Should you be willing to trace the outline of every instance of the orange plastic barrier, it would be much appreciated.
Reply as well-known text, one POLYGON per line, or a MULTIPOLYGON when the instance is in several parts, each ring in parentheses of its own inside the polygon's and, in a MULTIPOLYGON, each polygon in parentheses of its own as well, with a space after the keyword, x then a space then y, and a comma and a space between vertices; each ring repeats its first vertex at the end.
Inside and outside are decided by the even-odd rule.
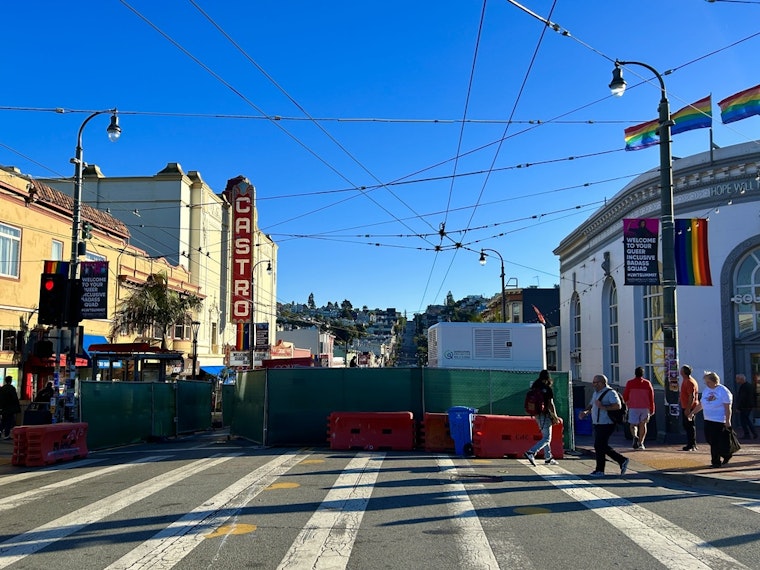
POLYGON ((334 450, 398 450, 409 451, 414 449, 414 420, 412 412, 332 412, 329 417, 329 434, 330 448, 334 450))
MULTIPOLYGON (((473 445, 474 455, 481 458, 520 457, 543 437, 536 422, 532 417, 524 416, 510 416, 481 414, 475 416, 473 424, 473 445)), ((563 423, 552 426, 551 452, 554 458, 559 459, 564 458, 563 437, 563 423)), ((542 450, 539 456, 544 455, 542 450)))
POLYGON ((449 418, 448 413, 425 413, 420 432, 419 444, 425 451, 432 452, 449 452, 453 453, 455 445, 449 430, 449 418))
POLYGON ((60 423, 54 424, 22 426, 13 429, 14 448, 12 458, 12 464, 32 467, 46 465, 62 461, 86 457, 88 453, 86 438, 88 423, 60 423))

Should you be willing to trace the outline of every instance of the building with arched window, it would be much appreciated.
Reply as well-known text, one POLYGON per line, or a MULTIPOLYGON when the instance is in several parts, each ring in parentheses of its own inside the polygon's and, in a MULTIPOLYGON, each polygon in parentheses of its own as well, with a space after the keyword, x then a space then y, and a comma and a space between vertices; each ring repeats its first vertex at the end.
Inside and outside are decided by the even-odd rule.
MULTIPOLYGON (((742 373, 754 380, 756 395, 760 392, 760 192, 760 142, 756 141, 673 160, 675 219, 694 219, 696 224, 705 223, 709 230, 707 242, 712 286, 677 286, 678 363, 691 365, 696 379, 701 382, 703 370, 715 370, 733 390, 735 374, 742 373)), ((594 374, 603 373, 615 384, 621 386, 632 377, 636 366, 643 366, 659 393, 657 403, 663 402, 662 286, 656 285, 625 285, 623 219, 660 218, 661 209, 659 169, 652 169, 633 180, 563 240, 554 252, 560 259, 561 345, 570 348, 560 356, 560 369, 572 371, 574 380, 589 382, 594 374)))

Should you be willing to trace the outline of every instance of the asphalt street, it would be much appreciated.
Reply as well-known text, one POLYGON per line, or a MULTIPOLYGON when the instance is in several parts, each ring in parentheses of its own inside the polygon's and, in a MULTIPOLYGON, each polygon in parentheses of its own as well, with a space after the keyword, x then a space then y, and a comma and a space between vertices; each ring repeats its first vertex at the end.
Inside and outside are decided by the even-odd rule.
POLYGON ((709 469, 707 451, 685 452, 652 442, 644 452, 625 449, 629 443, 618 433, 613 443, 631 459, 629 471, 622 478, 616 468, 603 479, 588 479, 595 461, 587 451, 590 439, 579 438, 577 449, 566 453, 558 465, 533 467, 524 459, 487 459, 421 452, 332 451, 326 448, 262 448, 219 431, 169 441, 94 452, 84 459, 33 469, 10 464, 11 442, 0 443, 0 568, 48 569, 155 568, 287 569, 326 568, 376 569, 547 568, 756 568, 760 559, 760 507, 758 445, 748 443, 725 469, 709 469))

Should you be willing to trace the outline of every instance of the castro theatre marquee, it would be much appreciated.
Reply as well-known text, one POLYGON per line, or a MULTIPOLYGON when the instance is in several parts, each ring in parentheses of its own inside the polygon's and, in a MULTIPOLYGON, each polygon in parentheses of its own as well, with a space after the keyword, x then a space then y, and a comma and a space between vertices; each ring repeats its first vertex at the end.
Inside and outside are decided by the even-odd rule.
MULTIPOLYGON (((707 220, 707 250, 712 285, 677 285, 678 364, 689 364, 701 385, 703 370, 716 370, 729 388, 734 389, 734 374, 742 373, 752 380, 758 395, 760 372, 760 140, 673 160, 674 218, 692 220, 693 225, 707 220)), ((641 365, 659 393, 657 404, 661 412, 663 381, 661 316, 662 310, 662 291, 659 285, 625 285, 623 219, 660 219, 659 169, 653 169, 632 181, 561 242, 554 252, 560 259, 561 342, 560 370, 571 370, 575 381, 589 382, 595 373, 605 373, 613 384, 622 385, 632 377, 636 366, 641 365)))

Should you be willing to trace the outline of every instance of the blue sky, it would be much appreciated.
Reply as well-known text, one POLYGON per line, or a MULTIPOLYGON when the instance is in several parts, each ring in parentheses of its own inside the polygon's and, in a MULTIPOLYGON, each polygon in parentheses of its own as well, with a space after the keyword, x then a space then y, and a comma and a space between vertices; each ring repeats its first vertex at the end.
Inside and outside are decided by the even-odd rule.
MULTIPOLYGON (((717 101, 760 83, 757 65, 760 42, 760 2, 685 0, 618 2, 595 0, 525 0, 522 5, 558 24, 571 35, 557 33, 506 0, 473 0, 353 2, 162 0, 82 0, 62 9, 60 2, 41 0, 4 6, 5 83, 0 101, 0 162, 37 177, 71 176, 76 134, 85 113, 51 113, 54 108, 88 111, 118 107, 123 134, 116 145, 106 141, 107 116, 91 121, 84 133, 85 161, 98 165, 106 176, 152 176, 170 162, 179 162, 185 171, 195 170, 219 193, 229 178, 245 174, 258 189, 259 225, 279 243, 278 300, 305 302, 311 292, 318 304, 349 299, 356 305, 393 307, 411 314, 452 295, 495 294, 499 288, 499 259, 478 265, 479 249, 495 249, 504 257, 509 282, 549 287, 559 283, 559 264, 552 252, 562 239, 634 176, 658 165, 657 147, 625 153, 623 128, 656 118, 660 87, 644 68, 632 66, 624 71, 630 88, 622 99, 608 95, 614 59, 643 61, 665 74, 672 112, 712 92, 715 142, 721 146, 757 140, 760 116, 722 126, 717 101)), ((709 150, 709 130, 682 133, 673 139, 674 157, 709 150)))

